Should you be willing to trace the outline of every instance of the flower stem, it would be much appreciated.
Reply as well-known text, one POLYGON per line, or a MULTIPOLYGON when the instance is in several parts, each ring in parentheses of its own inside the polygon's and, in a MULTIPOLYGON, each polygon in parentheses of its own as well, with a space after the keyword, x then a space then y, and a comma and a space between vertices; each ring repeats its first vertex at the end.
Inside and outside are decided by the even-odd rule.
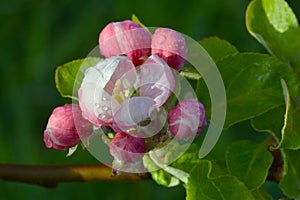
POLYGON ((46 187, 55 187, 60 182, 74 182, 97 181, 137 181, 147 179, 149 179, 149 173, 142 176, 137 174, 121 174, 117 176, 111 177, 112 169, 104 165, 77 165, 55 166, 36 166, 20 165, 4 164, 0 164, 0 180, 7 181, 11 181, 27 183, 40 185, 46 187))

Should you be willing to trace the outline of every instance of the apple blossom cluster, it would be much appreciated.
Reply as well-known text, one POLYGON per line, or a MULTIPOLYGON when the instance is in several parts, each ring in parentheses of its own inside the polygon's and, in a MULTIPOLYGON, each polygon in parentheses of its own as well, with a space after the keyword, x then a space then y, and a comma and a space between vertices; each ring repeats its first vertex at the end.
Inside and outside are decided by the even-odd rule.
POLYGON ((146 151, 152 148, 149 144, 149 140, 157 135, 162 134, 177 140, 188 140, 200 134, 203 126, 207 125, 204 106, 196 99, 188 98, 181 101, 176 105, 170 106, 165 105, 173 92, 176 85, 176 71, 181 70, 186 60, 187 50, 184 37, 180 33, 168 28, 157 28, 152 35, 147 30, 131 20, 109 23, 101 32, 99 38, 100 53, 106 58, 87 69, 78 92, 79 105, 67 105, 55 108, 49 119, 44 135, 45 147, 63 150, 74 147, 82 140, 91 137, 94 131, 107 126, 113 136, 109 138, 110 154, 114 157, 114 162, 120 165, 131 163, 140 162, 146 151))

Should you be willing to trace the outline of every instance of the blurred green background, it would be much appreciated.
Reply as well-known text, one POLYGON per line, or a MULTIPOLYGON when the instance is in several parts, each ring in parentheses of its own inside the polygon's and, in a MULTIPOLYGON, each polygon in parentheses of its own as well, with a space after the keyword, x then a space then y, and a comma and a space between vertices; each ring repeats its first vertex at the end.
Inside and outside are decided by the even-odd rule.
MULTIPOLYGON (((188 1, 176 0, 171 1, 153 0, 136 1, 132 0, 89 0, 85 1, 79 0, 52 1, 48 0, 2 0, 0 6, 0 92, 0 105, 1 109, 0 122, 0 163, 6 163, 39 165, 53 164, 57 165, 99 163, 88 152, 78 151, 69 158, 65 158, 66 152, 45 148, 43 141, 43 130, 54 107, 71 101, 61 98, 55 88, 54 75, 56 66, 75 59, 85 57, 97 44, 99 32, 109 22, 129 19, 134 12, 145 25, 156 27, 160 26, 173 28, 197 40, 210 36, 217 36, 227 40, 233 44, 241 51, 254 51, 265 52, 261 46, 248 34, 245 25, 245 10, 250 0, 211 0, 192 0, 188 1)), ((165 188, 160 186, 151 181, 131 182, 116 183, 102 182, 78 183, 62 183, 54 189, 46 189, 41 187, 19 183, 0 182, 0 199, 117 199, 169 199, 176 200, 185 198, 185 193, 183 187, 165 188)), ((300 1, 290 0, 289 3, 299 17, 300 1)))

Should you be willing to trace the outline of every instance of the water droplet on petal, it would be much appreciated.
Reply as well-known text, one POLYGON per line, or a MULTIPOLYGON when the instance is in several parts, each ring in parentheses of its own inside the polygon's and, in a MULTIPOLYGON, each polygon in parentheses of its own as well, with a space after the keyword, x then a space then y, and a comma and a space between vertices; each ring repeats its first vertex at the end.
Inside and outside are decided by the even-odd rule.
POLYGON ((100 104, 96 103, 95 106, 97 109, 100 108, 100 104))
POLYGON ((103 119, 105 119, 107 116, 104 114, 102 113, 98 115, 98 118, 103 119))
POLYGON ((102 109, 104 111, 108 111, 110 108, 107 106, 103 106, 102 109))
POLYGON ((109 99, 106 97, 102 97, 103 102, 104 101, 107 101, 109 99))

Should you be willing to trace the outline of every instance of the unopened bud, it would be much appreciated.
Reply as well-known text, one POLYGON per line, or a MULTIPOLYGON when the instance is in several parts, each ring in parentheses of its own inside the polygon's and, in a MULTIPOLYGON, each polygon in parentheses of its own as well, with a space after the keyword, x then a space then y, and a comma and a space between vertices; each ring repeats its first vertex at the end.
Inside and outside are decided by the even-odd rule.
POLYGON ((125 54, 131 59, 135 66, 141 65, 149 54, 151 46, 151 37, 148 31, 136 23, 130 20, 124 20, 126 21, 110 23, 104 28, 100 34, 99 39, 100 53, 107 58, 113 56, 117 56, 125 54))
POLYGON ((176 106, 176 107, 169 112, 168 117, 169 129, 171 133, 175 138, 180 139, 187 139, 192 138, 200 134, 203 126, 207 125, 207 123, 205 115, 205 109, 203 105, 195 99, 187 99, 182 101, 176 106))
POLYGON ((179 33, 174 30, 167 28, 158 28, 154 33, 152 36, 152 42, 151 44, 152 54, 156 54, 165 60, 167 64, 171 67, 176 70, 180 70, 183 66, 185 62, 187 55, 187 49, 184 37, 179 33))
POLYGON ((133 136, 123 132, 118 132, 115 136, 110 145, 110 154, 116 159, 123 162, 135 162, 142 159, 143 156, 146 151, 146 144, 144 139, 136 136, 133 136))
POLYGON ((46 147, 51 148, 62 150, 67 149, 76 145, 80 142, 80 137, 84 137, 92 132, 92 125, 86 120, 81 116, 81 111, 78 105, 64 105, 66 106, 61 106, 54 109, 50 117, 45 131, 44 132, 44 140, 46 147))

